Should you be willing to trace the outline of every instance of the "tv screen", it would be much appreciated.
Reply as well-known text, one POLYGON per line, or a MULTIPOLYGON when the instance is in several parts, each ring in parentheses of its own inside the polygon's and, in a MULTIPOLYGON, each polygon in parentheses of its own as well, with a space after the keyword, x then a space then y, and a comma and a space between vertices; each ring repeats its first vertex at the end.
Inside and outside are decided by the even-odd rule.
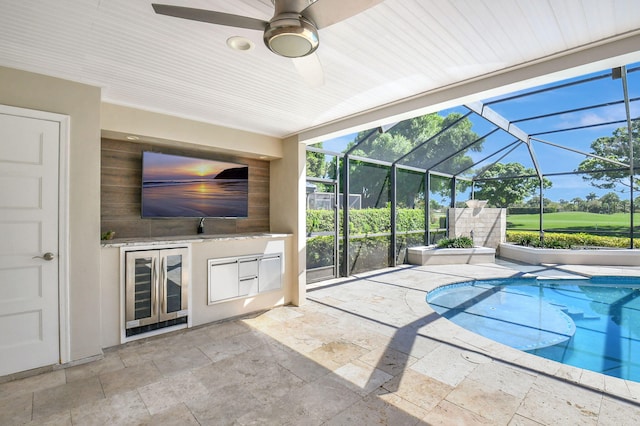
POLYGON ((143 152, 142 193, 142 218, 195 217, 222 217, 231 218, 248 217, 248 165, 151 152, 143 152))

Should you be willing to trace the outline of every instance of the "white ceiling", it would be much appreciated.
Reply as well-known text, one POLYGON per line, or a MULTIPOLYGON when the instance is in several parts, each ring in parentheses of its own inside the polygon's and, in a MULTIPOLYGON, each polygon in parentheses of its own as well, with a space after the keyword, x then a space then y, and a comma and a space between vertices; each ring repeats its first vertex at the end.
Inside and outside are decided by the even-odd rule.
MULTIPOLYGON (((104 101, 279 137, 291 135, 464 80, 590 45, 620 35, 637 35, 640 30, 640 3, 632 0, 388 0, 354 17, 320 30, 320 46, 317 52, 325 73, 325 84, 317 88, 308 87, 300 78, 290 60, 274 55, 263 45, 261 32, 214 25, 157 15, 152 10, 151 1, 135 0, 0 0, 0 65, 36 72, 102 87, 102 97, 104 101), (236 35, 244 36, 255 42, 255 48, 247 52, 233 51, 226 46, 226 39, 236 35)), ((157 2, 219 11, 269 20, 273 11, 271 0, 157 0, 157 2)))

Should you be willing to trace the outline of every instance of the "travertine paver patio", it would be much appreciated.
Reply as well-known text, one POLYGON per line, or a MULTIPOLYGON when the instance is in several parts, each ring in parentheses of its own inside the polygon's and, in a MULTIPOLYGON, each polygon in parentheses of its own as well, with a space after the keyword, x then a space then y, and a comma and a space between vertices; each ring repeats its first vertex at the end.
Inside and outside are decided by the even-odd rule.
MULTIPOLYGON (((450 265, 388 269, 310 287, 307 304, 301 307, 281 307, 259 315, 142 340, 107 350, 103 360, 0 384, 0 424, 81 424, 218 425, 231 424, 352 425, 481 424, 494 425, 577 424, 610 425, 640 424, 640 383, 630 382, 555 363, 495 343, 460 328, 435 314, 425 302, 426 292, 442 284, 476 278, 509 276, 527 271, 549 276, 567 275, 567 271, 587 271, 579 267, 557 267, 520 266, 503 263, 481 265, 450 265)), ((616 273, 640 275, 638 268, 614 268, 616 273)), ((607 268, 589 267, 588 273, 609 273, 607 268)))

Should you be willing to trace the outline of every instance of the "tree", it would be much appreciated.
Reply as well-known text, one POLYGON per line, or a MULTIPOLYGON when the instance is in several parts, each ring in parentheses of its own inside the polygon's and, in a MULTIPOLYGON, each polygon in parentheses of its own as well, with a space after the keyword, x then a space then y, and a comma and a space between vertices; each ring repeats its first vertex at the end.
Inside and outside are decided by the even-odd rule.
MULTIPOLYGON (((490 206, 505 208, 520 203, 526 198, 535 194, 539 187, 539 180, 534 177, 520 178, 498 179, 502 177, 529 176, 535 174, 534 169, 526 168, 521 163, 497 163, 483 174, 482 178, 499 178, 490 180, 477 181, 475 195, 477 199, 487 200, 490 206)), ((552 184, 548 179, 544 179, 543 184, 543 188, 549 188, 552 184)))
POLYGON ((619 204, 621 200, 617 194, 613 192, 611 192, 602 196, 599 201, 602 205, 603 209, 602 213, 615 213, 619 204))
POLYGON ((576 211, 585 211, 586 209, 585 204, 585 200, 579 197, 576 197, 571 200, 573 204, 573 210, 576 211))
MULTIPOLYGON (((326 171, 327 162, 325 160, 325 155, 317 152, 307 151, 306 154, 306 175, 310 177, 325 177, 326 171)), ((322 149, 322 142, 314 145, 316 147, 322 149)))
MULTIPOLYGON (((356 141, 363 140, 352 152, 352 156, 357 156, 393 162, 406 155, 400 163, 423 169, 428 169, 450 154, 477 140, 479 136, 472 130, 472 123, 457 112, 444 117, 434 113, 402 121, 384 133, 365 138, 368 132, 362 132, 356 137, 356 141), (435 137, 441 130, 447 128, 445 132, 435 137), (417 148, 425 142, 424 146, 417 148), (410 152, 417 147, 415 152, 410 152)), ((380 207, 388 201, 390 177, 390 167, 373 165, 365 162, 352 161, 350 169, 350 192, 362 194, 364 207, 380 207)), ((396 188, 398 205, 402 207, 414 207, 418 201, 424 199, 424 188, 423 181, 410 173, 403 172, 397 174, 396 188)), ((472 159, 464 151, 438 167, 438 171, 452 174, 468 167, 473 163, 472 159)), ((446 180, 438 180, 431 189, 443 194, 450 190, 446 180)), ((483 142, 479 142, 469 149, 480 150, 483 142)), ((354 148, 355 142, 349 145, 347 149, 354 148)))
MULTIPOLYGON (((625 168, 603 160, 595 158, 587 158, 579 164, 578 171, 595 171, 595 173, 584 174, 582 178, 596 188, 605 189, 614 189, 621 186, 630 187, 629 170, 611 171, 605 171, 616 168, 625 168)), ((628 128, 624 126, 613 131, 612 136, 602 137, 598 138, 591 143, 591 152, 599 156, 621 162, 626 164, 630 164, 630 154, 628 132, 628 128)), ((639 140, 640 128, 640 120, 632 121, 632 134, 634 157, 640 154, 640 144, 639 140)), ((638 184, 637 179, 634 179, 634 185, 638 184)), ((640 163, 635 159, 635 164, 640 163)))
POLYGON ((629 213, 630 211, 630 201, 627 199, 625 199, 620 201, 620 209, 622 213, 629 213))

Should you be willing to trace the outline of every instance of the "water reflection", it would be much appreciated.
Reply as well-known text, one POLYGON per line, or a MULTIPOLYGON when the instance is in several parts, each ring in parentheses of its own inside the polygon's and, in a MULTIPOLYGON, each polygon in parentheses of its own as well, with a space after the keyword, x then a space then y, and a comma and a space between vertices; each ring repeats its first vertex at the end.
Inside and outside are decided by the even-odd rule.
POLYGON ((143 188, 143 217, 247 217, 248 209, 248 181, 243 179, 234 180, 226 179, 224 180, 215 180, 162 183, 145 184, 143 188))

